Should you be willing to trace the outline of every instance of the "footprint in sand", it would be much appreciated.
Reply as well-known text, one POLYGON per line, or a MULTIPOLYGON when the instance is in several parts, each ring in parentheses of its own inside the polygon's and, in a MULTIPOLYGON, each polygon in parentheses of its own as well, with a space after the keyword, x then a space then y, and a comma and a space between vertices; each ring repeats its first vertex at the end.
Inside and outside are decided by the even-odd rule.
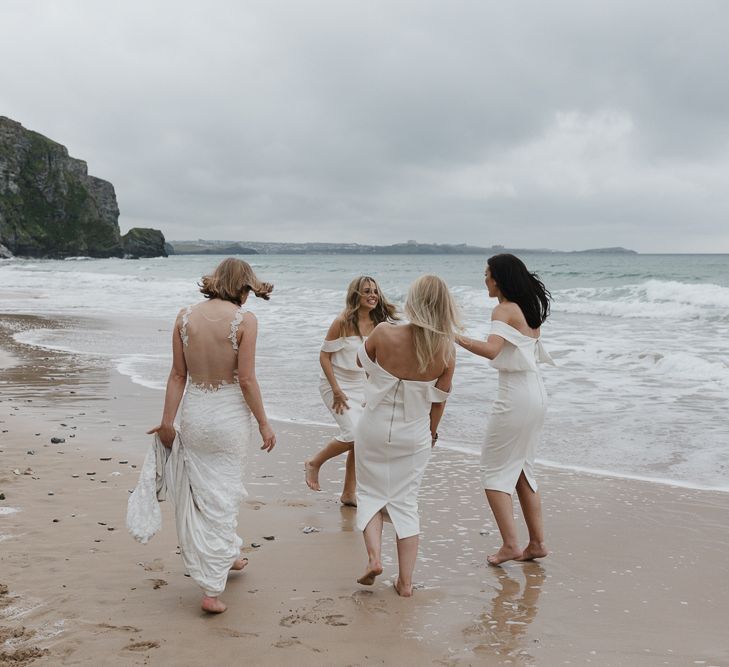
POLYGON ((141 641, 139 642, 133 642, 124 647, 124 650, 139 652, 146 651, 155 648, 159 648, 160 646, 159 642, 155 641, 141 641))
POLYGON ((279 648, 286 648, 297 645, 302 643, 297 639, 283 639, 271 645, 274 647, 279 648))
POLYGON ((156 590, 162 587, 167 585, 167 581, 163 579, 148 579, 147 581, 151 581, 153 585, 153 589, 156 590))
POLYGON ((324 621, 327 625, 334 626, 346 626, 350 623, 343 615, 339 614, 332 614, 324 617, 324 621))
POLYGON ((232 628, 221 627, 214 629, 213 634, 223 637, 238 638, 254 638, 259 636, 258 633, 250 632, 243 632, 232 629, 232 628))
POLYGON ((314 503, 305 501, 290 499, 292 500, 284 500, 279 503, 283 505, 289 507, 310 507, 314 503))
MULTIPOLYGON (((0 646, 4 646, 9 640, 14 640, 17 642, 26 641, 32 638, 36 634, 34 630, 30 630, 24 627, 26 626, 12 627, 0 626, 0 646)), ((0 652, 0 658, 2 655, 0 652)))
POLYGON ((149 571, 160 572, 164 570, 164 563, 161 559, 157 558, 151 562, 144 564, 144 570, 149 571))
POLYGON ((365 590, 359 590, 348 596, 340 596, 340 600, 353 603, 358 608, 370 613, 384 614, 388 614, 386 602, 380 597, 375 597, 373 591, 365 590))
POLYGON ((102 623, 95 626, 103 630, 118 630, 126 632, 134 633, 138 633, 142 631, 141 629, 136 627, 127 625, 125 626, 117 626, 110 624, 102 623))

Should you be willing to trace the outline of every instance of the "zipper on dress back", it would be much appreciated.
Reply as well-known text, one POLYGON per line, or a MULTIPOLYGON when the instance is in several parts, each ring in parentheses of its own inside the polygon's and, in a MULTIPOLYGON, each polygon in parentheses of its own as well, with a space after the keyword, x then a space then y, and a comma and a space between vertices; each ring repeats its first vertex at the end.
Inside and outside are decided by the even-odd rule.
POLYGON ((393 404, 390 424, 389 428, 388 443, 392 442, 391 441, 392 429, 394 418, 396 403, 397 392, 403 380, 399 379, 396 385, 395 392, 393 398, 393 404))

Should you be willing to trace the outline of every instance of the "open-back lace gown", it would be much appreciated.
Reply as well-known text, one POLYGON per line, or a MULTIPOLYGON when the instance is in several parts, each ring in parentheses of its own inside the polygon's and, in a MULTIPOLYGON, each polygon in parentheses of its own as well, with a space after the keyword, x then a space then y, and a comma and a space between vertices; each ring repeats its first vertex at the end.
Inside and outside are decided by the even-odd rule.
POLYGON ((183 498, 183 505, 176 504, 176 520, 182 555, 187 572, 209 595, 219 595, 224 589, 228 572, 234 561, 240 557, 241 538, 236 533, 239 505, 247 493, 243 484, 244 463, 251 433, 252 416, 237 381, 238 347, 238 330, 243 319, 244 308, 237 309, 232 316, 207 319, 204 310, 205 302, 185 309, 180 334, 184 346, 189 378, 180 413, 180 445, 191 493, 183 498))
POLYGON ((450 394, 435 387, 437 380, 427 381, 404 380, 392 375, 371 359, 363 344, 358 350, 358 357, 368 376, 365 386, 365 410, 355 429, 356 474, 357 482, 357 527, 362 531, 377 512, 386 509, 398 537, 405 538, 419 534, 420 530, 417 497, 423 475, 431 454, 430 413, 432 403, 444 402, 450 394))
POLYGON ((207 301, 183 310, 179 330, 188 371, 188 381, 179 414, 178 433, 171 450, 164 450, 158 441, 145 461, 139 483, 129 502, 127 525, 134 536, 145 543, 160 526, 150 524, 150 517, 159 516, 159 510, 150 509, 150 501, 170 497, 175 505, 176 524, 180 549, 186 571, 208 596, 218 596, 223 592, 230 567, 240 555, 241 539, 236 532, 239 506, 246 493, 243 483, 244 462, 251 432, 252 416, 237 381, 238 335, 244 312, 242 308, 235 310, 219 302, 211 310, 207 301), (157 477, 157 497, 154 497, 155 464, 157 477), (160 456, 167 459, 160 465, 160 456))

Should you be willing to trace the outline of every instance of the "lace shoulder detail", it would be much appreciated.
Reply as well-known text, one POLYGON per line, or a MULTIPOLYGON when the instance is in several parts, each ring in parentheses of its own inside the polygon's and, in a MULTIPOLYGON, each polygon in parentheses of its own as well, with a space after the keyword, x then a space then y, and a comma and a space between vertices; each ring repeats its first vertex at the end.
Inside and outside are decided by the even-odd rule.
POLYGON ((180 328, 180 335, 183 345, 187 348, 189 339, 188 340, 187 327, 189 322, 189 318, 192 310, 192 306, 188 305, 185 309, 182 319, 182 324, 180 328))
POLYGON ((239 347, 237 337, 237 332, 238 328, 242 321, 245 313, 245 309, 241 306, 236 313, 236 314, 230 325, 230 333, 228 337, 232 344, 234 352, 238 352, 239 347))

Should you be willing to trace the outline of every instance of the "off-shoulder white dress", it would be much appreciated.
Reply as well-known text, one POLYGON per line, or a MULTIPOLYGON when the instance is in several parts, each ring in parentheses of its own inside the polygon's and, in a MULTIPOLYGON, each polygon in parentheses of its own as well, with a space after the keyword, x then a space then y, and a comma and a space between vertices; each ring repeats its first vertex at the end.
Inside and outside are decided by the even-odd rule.
POLYGON ((358 350, 358 357, 368 376, 365 386, 365 409, 356 427, 355 436, 357 491, 357 526, 362 531, 376 513, 386 508, 398 537, 405 538, 419 534, 420 530, 417 497, 424 471, 431 455, 430 412, 432 403, 444 402, 450 394, 435 387, 437 380, 427 381, 406 380, 395 377, 369 358, 363 344, 358 350))
POLYGON ((534 473, 535 457, 547 406, 547 396, 537 363, 555 364, 544 348, 540 339, 527 336, 505 322, 493 320, 490 334, 502 337, 505 341, 502 351, 491 361, 491 365, 499 371, 498 393, 492 407, 481 457, 481 478, 484 489, 501 491, 511 495, 514 491, 522 470, 532 490, 537 491, 537 485, 534 473))
POLYGON ((365 376, 365 370, 356 364, 357 350, 366 338, 358 336, 348 336, 332 340, 325 340, 321 347, 321 351, 331 353, 331 360, 333 372, 337 382, 348 398, 347 402, 349 409, 338 415, 333 409, 333 391, 323 372, 320 377, 320 392, 322 399, 340 428, 340 433, 334 438, 341 442, 354 442, 354 429, 363 411, 365 376))

